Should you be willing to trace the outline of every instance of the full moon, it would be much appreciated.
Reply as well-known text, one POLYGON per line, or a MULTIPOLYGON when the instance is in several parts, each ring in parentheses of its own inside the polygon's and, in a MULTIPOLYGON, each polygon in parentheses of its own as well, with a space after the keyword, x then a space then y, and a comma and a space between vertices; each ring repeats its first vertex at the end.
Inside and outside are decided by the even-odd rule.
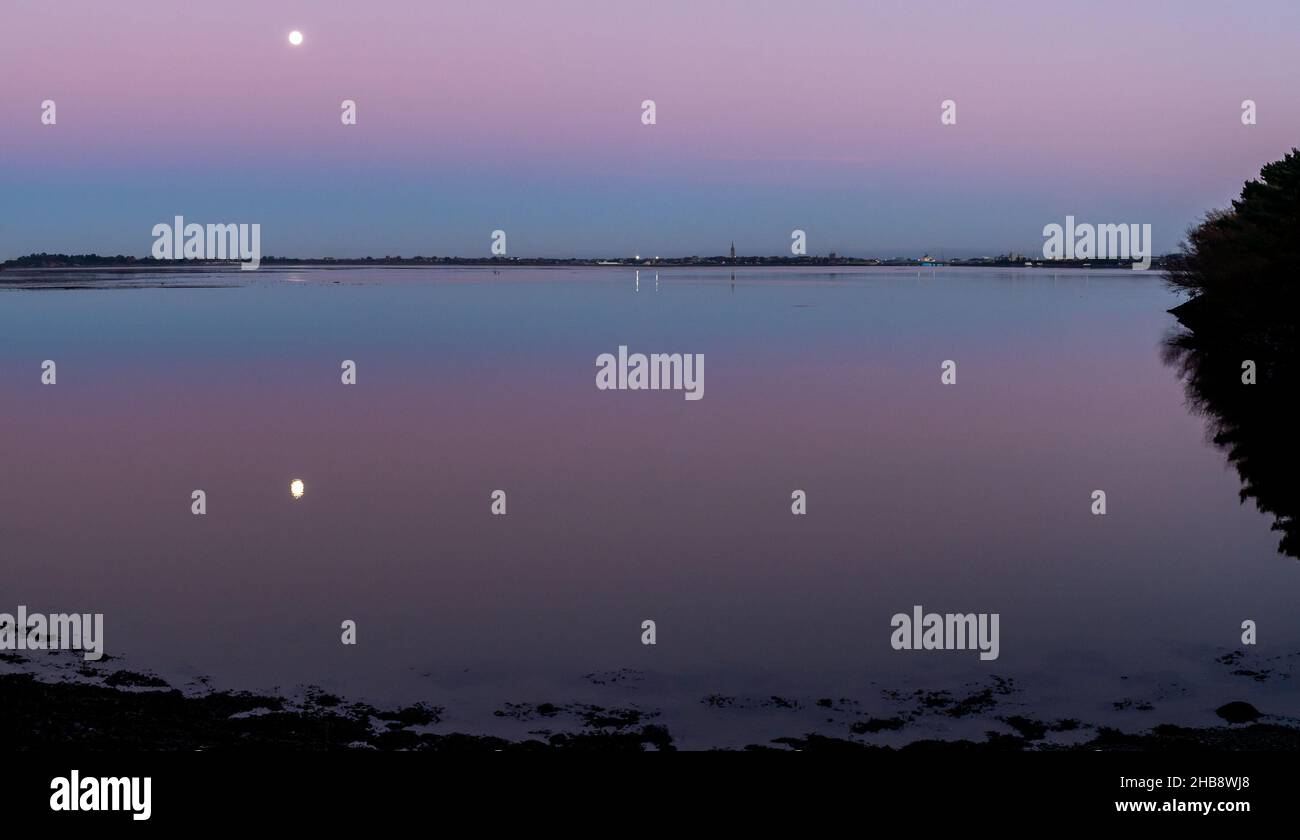
POLYGON ((303 36, 300 31, 294 30, 289 33, 288 39, 291 45, 297 46, 302 44, 303 40, 303 36))
POLYGON ((290 485, 290 491, 293 498, 298 499, 304 495, 305 489, 304 482, 300 479, 294 479, 290 485))

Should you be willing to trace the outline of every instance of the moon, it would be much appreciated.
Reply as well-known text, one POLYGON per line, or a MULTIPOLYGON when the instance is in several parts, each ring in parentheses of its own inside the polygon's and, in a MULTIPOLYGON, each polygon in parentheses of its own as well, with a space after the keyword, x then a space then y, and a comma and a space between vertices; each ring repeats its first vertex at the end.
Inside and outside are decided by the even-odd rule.
POLYGON ((290 491, 293 498, 298 499, 304 495, 305 489, 304 482, 300 479, 294 479, 290 485, 290 491))
POLYGON ((300 31, 294 30, 289 33, 288 38, 290 44, 294 46, 300 46, 303 42, 303 35, 300 31))

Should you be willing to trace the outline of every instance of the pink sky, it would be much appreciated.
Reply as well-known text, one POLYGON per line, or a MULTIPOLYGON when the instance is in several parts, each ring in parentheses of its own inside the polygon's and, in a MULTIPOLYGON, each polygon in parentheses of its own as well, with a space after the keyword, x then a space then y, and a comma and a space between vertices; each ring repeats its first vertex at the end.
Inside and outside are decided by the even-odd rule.
POLYGON ((488 230, 510 223, 529 252, 599 253, 624 247, 658 253, 720 253, 731 238, 749 252, 777 253, 795 226, 809 231, 811 250, 862 253, 883 249, 1028 247, 1041 242, 1041 226, 1069 215, 1154 224, 1158 249, 1169 249, 1196 215, 1231 198, 1260 165, 1300 143, 1300 5, 1288 0, 1234 4, 1201 2, 989 3, 709 0, 506 2, 227 2, 215 3, 6 0, 0 32, 0 175, 12 183, 0 212, 0 258, 42 249, 147 251, 147 227, 175 212, 266 220, 271 253, 478 253, 488 230), (342 99, 357 101, 359 125, 344 128, 337 117, 342 99), (1240 102, 1258 102, 1259 125, 1240 125, 1240 102), (40 102, 57 101, 58 126, 40 125, 40 102), (957 101, 958 125, 938 123, 943 99, 957 101), (641 125, 640 102, 657 102, 658 125, 641 125), (306 34, 301 48, 286 43, 291 28, 306 34))

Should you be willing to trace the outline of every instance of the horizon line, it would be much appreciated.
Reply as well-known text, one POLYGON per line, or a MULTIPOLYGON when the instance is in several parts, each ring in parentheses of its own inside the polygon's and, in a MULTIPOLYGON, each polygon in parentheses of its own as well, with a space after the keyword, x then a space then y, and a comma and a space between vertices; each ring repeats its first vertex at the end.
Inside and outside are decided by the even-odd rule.
MULTIPOLYGON (((883 263, 904 261, 942 264, 950 262, 1023 262, 1053 264, 1080 263, 1129 263, 1132 258, 1051 258, 1014 251, 974 256, 943 256, 941 251, 939 257, 928 251, 918 255, 899 254, 889 257, 865 256, 831 252, 824 255, 703 255, 643 257, 639 255, 621 256, 573 256, 555 257, 496 255, 483 257, 423 255, 404 256, 395 254, 340 257, 324 256, 301 257, 266 255, 259 258, 261 263, 333 263, 337 264, 381 262, 390 263, 453 263, 503 265, 531 263, 583 263, 596 265, 625 266, 685 265, 696 264, 739 265, 757 262, 782 263, 883 263)), ((34 252, 0 261, 0 266, 43 267, 30 264, 37 261, 76 263, 84 261, 108 265, 157 265, 162 266, 239 264, 238 258, 215 259, 201 258, 161 259, 155 257, 118 254, 51 252, 34 252)), ((1182 251, 1153 255, 1152 260, 1166 260, 1180 255, 1182 251)))

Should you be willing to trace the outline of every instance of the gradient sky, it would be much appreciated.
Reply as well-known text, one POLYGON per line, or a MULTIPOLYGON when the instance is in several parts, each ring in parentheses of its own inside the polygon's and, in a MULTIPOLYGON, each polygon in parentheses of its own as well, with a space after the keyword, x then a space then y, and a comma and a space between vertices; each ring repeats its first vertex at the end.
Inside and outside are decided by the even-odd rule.
POLYGON ((1099 1, 1086 4, 747 0, 504 0, 494 3, 407 0, 181 3, 170 0, 5 0, 0 13, 0 259, 37 251, 149 254, 152 225, 182 213, 191 222, 260 222, 263 254, 292 256, 435 255, 487 256, 492 229, 507 230, 511 256, 720 254, 733 238, 740 253, 787 254, 792 228, 807 230, 810 252, 882 256, 930 251, 956 255, 1041 250, 1043 225, 1073 214, 1082 221, 1151 223, 1157 251, 1170 251, 1205 210, 1226 204, 1261 166, 1300 142, 1300 2, 1099 1), (958 125, 939 125, 940 101, 957 101, 958 125), (340 125, 341 100, 358 102, 358 126, 340 125), (1259 125, 1241 125, 1240 102, 1258 102, 1259 125), (657 100, 658 125, 641 125, 640 102, 657 100), (40 124, 40 102, 57 101, 58 125, 40 124), (292 28, 306 34, 301 48, 286 43, 292 28))

